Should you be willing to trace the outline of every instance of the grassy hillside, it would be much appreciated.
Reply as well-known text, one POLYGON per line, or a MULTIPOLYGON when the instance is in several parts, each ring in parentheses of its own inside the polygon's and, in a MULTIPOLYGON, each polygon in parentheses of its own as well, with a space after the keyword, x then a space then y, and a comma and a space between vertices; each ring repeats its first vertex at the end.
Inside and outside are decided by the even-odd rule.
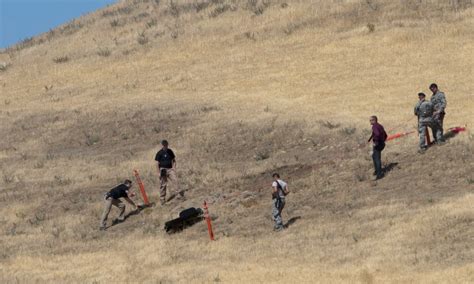
POLYGON ((369 116, 375 114, 390 133, 415 130, 416 124, 413 110, 419 90, 429 93, 428 85, 435 81, 449 98, 445 126, 474 125, 473 109, 474 22, 472 1, 448 0, 418 1, 155 1, 138 0, 119 2, 0 52, 0 130, 3 135, 0 144, 0 282, 153 282, 231 282, 250 283, 273 282, 470 282, 474 280, 473 221, 474 183, 473 132, 462 133, 423 155, 417 154, 417 134, 389 142, 383 154, 384 165, 391 169, 383 180, 371 182, 372 162, 368 154, 369 116), (180 186, 186 190, 187 200, 147 209, 102 233, 98 229, 104 191, 125 178, 132 178, 132 169, 139 169, 151 199, 158 202, 159 183, 153 159, 162 138, 168 139, 177 155, 180 186), (179 234, 165 235, 163 223, 188 206, 200 206, 204 200, 209 200, 217 241, 209 242, 205 223, 199 223, 179 234), (272 233, 270 188, 272 173, 277 171, 289 182, 292 191, 282 217, 291 223, 287 231, 272 233))

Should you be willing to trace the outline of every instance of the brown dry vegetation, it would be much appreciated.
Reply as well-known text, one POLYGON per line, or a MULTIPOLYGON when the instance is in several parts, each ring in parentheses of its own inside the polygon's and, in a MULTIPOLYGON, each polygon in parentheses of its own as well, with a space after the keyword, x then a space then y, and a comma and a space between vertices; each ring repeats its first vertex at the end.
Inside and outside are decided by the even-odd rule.
POLYGON ((417 137, 413 135, 389 143, 382 159, 392 170, 378 183, 370 181, 372 169, 367 147, 361 146, 369 135, 367 117, 375 113, 390 132, 412 130, 416 124, 411 112, 418 93, 435 81, 448 96, 446 127, 473 123, 474 20, 472 2, 456 0, 344 1, 134 1, 122 1, 1 52, 0 61, 7 67, 0 69, 1 129, 0 154, 0 282, 159 282, 294 282, 470 282, 474 281, 473 220, 473 137, 471 132, 460 134, 441 147, 433 147, 424 155, 417 155, 417 137), (98 231, 102 195, 112 184, 132 175, 132 169, 139 169, 152 200, 157 201, 158 185, 153 159, 161 138, 167 138, 177 154, 180 183, 187 191, 187 200, 145 210, 103 233, 98 231), (168 237, 161 227, 185 207, 201 205, 203 200, 209 200, 217 241, 209 242, 204 222, 179 233, 168 237), (292 190, 283 218, 293 222, 285 232, 272 233, 268 184, 275 170, 289 181, 292 190))

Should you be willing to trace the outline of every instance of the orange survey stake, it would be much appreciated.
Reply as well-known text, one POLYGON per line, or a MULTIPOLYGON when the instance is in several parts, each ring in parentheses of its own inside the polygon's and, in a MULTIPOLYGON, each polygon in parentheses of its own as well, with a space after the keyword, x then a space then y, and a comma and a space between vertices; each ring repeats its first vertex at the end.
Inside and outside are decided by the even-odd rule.
POLYGON ((134 174, 135 176, 140 189, 141 194, 143 198, 144 203, 147 207, 149 205, 149 201, 142 181, 137 170, 134 170, 134 174))
POLYGON ((204 206, 203 204, 204 210, 205 218, 207 222, 207 224, 209 235, 211 240, 214 240, 214 236, 212 227, 211 220, 209 214, 207 203, 208 202, 204 201, 204 206))

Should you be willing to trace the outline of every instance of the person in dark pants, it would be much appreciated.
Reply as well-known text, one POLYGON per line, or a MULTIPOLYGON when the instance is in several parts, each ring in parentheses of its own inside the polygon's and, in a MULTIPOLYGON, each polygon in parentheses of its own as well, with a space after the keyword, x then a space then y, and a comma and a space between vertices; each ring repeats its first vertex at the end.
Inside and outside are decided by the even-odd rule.
POLYGON ((162 149, 158 151, 155 157, 155 161, 157 162, 157 166, 160 177, 160 202, 162 206, 167 202, 166 198, 168 182, 170 180, 175 183, 175 193, 173 193, 169 199, 172 199, 178 192, 179 194, 178 198, 181 199, 184 197, 184 193, 179 190, 179 185, 177 180, 176 167, 176 158, 174 152, 167 146, 169 145, 167 140, 163 140, 161 143, 162 145, 162 149))
POLYGON ((378 118, 375 116, 370 116, 370 123, 372 126, 372 134, 368 142, 372 140, 373 144, 373 150, 372 157, 374 165, 375 170, 376 180, 381 179, 383 176, 381 157, 382 152, 385 147, 385 142, 387 138, 387 135, 382 125, 378 123, 378 118))
POLYGON ((116 221, 122 222, 125 218, 125 211, 126 207, 124 203, 119 198, 123 198, 138 210, 141 208, 129 197, 134 197, 135 193, 131 192, 130 189, 132 186, 132 182, 127 179, 123 183, 113 188, 108 192, 106 193, 104 198, 105 202, 105 206, 100 222, 100 230, 106 230, 106 222, 111 209, 112 205, 120 209, 120 214, 116 221))

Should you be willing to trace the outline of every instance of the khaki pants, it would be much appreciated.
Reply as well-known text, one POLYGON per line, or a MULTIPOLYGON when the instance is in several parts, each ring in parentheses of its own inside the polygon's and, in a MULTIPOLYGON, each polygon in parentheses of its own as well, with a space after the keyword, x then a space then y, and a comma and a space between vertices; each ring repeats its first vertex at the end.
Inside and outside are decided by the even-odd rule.
POLYGON ((165 203, 166 199, 167 187, 170 180, 175 184, 174 193, 169 195, 173 196, 180 192, 176 173, 174 169, 170 168, 171 169, 160 169, 160 200, 165 203), (161 176, 161 171, 163 170, 167 171, 165 176, 161 176))
POLYGON ((103 213, 101 219, 100 224, 101 228, 106 226, 106 222, 111 209, 112 205, 120 209, 120 214, 118 218, 118 220, 123 221, 125 216, 124 217, 125 209, 125 204, 118 199, 114 199, 110 197, 105 199, 105 205, 103 213))

